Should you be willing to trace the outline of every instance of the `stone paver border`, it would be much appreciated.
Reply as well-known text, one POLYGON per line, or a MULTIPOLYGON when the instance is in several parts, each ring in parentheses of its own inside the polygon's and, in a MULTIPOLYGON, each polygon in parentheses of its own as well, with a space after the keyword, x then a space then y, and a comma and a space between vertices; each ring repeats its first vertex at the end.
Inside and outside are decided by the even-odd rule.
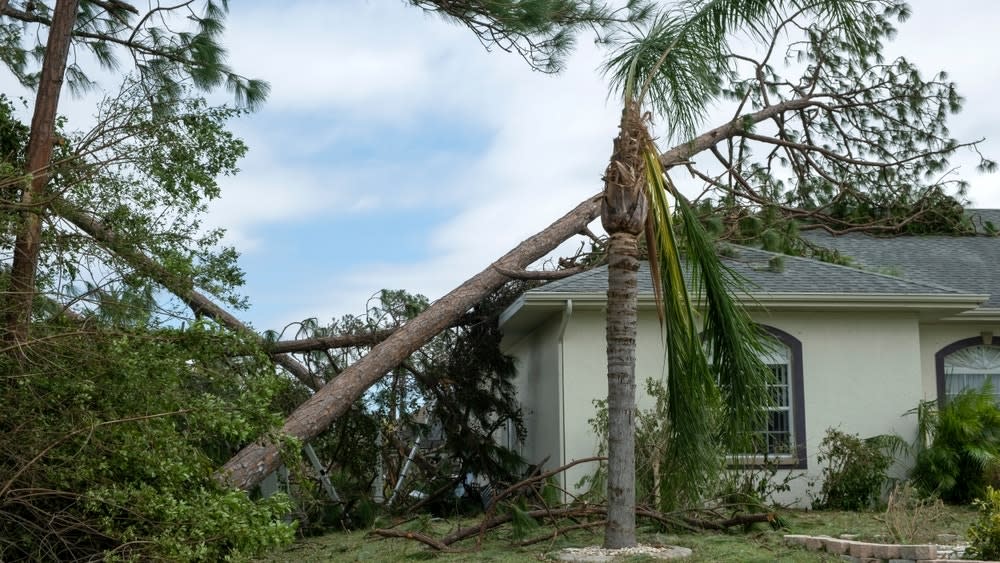
POLYGON ((841 555, 842 559, 856 563, 952 563, 972 560, 939 558, 938 546, 933 544, 886 544, 863 542, 850 539, 842 539, 825 536, 814 536, 789 534, 784 536, 785 544, 789 546, 798 546, 813 551, 824 551, 828 553, 841 555))

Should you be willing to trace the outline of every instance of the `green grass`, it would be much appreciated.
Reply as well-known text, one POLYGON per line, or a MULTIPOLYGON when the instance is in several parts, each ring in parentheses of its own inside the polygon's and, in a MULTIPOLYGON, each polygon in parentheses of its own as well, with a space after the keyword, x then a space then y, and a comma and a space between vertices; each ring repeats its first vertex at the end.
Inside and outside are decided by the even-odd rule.
MULTIPOLYGON (((839 561, 838 556, 785 547, 781 538, 785 534, 831 535, 856 534, 863 540, 889 541, 881 512, 864 513, 829 511, 781 511, 788 529, 775 531, 765 526, 758 526, 749 531, 688 533, 663 533, 650 528, 639 529, 641 543, 676 545, 691 548, 695 555, 683 561, 696 562, 734 561, 743 562, 798 562, 839 561)), ((564 547, 578 547, 601 544, 601 529, 582 531, 526 547, 514 547, 509 525, 487 534, 480 550, 476 550, 476 540, 472 539, 456 544, 457 553, 438 553, 416 541, 401 539, 384 539, 373 537, 366 531, 336 532, 303 540, 261 561, 306 563, 324 561, 377 561, 381 562, 416 561, 453 562, 470 560, 500 562, 544 561, 553 559, 548 555, 564 547)), ((948 506, 925 537, 915 538, 921 542, 933 542, 935 535, 941 533, 963 535, 976 516, 974 509, 948 506)), ((410 523, 411 529, 421 529, 433 537, 440 537, 460 526, 471 526, 477 521, 470 519, 410 523)), ((542 527, 530 535, 540 535, 551 529, 542 527)), ((644 561, 642 557, 628 561, 644 561)))

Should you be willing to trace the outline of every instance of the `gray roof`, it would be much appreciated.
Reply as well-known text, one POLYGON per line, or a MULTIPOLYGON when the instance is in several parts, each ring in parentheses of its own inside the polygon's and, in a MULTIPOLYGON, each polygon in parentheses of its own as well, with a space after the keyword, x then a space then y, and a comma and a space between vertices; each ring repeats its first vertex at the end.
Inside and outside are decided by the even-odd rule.
MULTIPOLYGON (((878 237, 857 233, 835 236, 819 231, 807 231, 803 236, 814 243, 837 251, 851 259, 852 265, 900 277, 916 283, 941 285, 959 289, 966 293, 989 294, 991 298, 980 308, 1000 308, 1000 238, 991 236, 914 236, 878 237)), ((967 210, 980 232, 985 232, 982 226, 987 220, 1000 229, 1000 210, 995 209, 967 210)))
MULTIPOLYGON (((750 286, 746 289, 751 293, 836 294, 851 295, 865 294, 906 295, 962 295, 970 292, 929 281, 906 279, 881 273, 821 262, 810 259, 787 256, 745 247, 735 247, 736 256, 722 256, 724 263, 750 282, 750 286), (781 268, 769 268, 770 261, 779 255, 782 262, 781 268)), ((607 291, 607 267, 603 266, 534 289, 529 293, 602 293, 607 291)), ((640 294, 652 294, 653 290, 647 262, 641 262, 638 280, 640 294)))

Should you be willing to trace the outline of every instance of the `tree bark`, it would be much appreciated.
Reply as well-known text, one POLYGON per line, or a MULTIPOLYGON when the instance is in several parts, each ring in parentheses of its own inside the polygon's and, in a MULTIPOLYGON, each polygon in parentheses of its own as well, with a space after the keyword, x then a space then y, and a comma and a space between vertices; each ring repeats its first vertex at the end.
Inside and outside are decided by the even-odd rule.
POLYGON ((22 224, 15 240, 10 282, 6 302, 5 323, 10 341, 20 344, 26 343, 31 317, 36 273, 41 241, 41 228, 45 191, 49 176, 49 167, 55 141, 55 122, 79 0, 58 0, 53 11, 35 104, 27 150, 26 172, 30 178, 30 183, 23 192, 20 201, 22 224))
POLYGON ((619 549, 636 545, 635 515, 635 378, 637 315, 637 273, 639 268, 638 251, 636 236, 630 233, 617 233, 610 236, 608 273, 609 279, 606 326, 608 394, 608 517, 605 533, 604 548, 619 549))
POLYGON ((605 187, 603 195, 601 221, 609 234, 606 339, 608 390, 607 406, 608 410, 608 515, 605 531, 604 547, 612 550, 636 546, 635 513, 635 379, 637 308, 637 274, 639 267, 637 237, 643 230, 648 216, 647 175, 644 155, 652 144, 637 104, 627 100, 622 113, 619 133, 613 144, 613 153, 604 175, 605 187))
POLYGON ((266 349, 269 353, 275 354, 307 352, 361 346, 372 346, 387 339, 397 329, 391 328, 356 334, 347 334, 278 341, 268 345, 266 349))
MULTIPOLYGON (((544 230, 527 239, 494 263, 434 303, 422 313, 399 328, 387 339, 373 348, 367 355, 346 369, 293 412, 287 419, 281 430, 283 434, 307 441, 322 432, 375 382, 438 333, 446 328, 478 302, 509 279, 496 269, 522 269, 554 249, 562 242, 580 231, 598 216, 601 202, 596 197, 587 200, 544 230)), ((221 480, 241 489, 250 489, 280 465, 278 448, 272 443, 260 441, 246 447, 224 465, 220 473, 221 480)))

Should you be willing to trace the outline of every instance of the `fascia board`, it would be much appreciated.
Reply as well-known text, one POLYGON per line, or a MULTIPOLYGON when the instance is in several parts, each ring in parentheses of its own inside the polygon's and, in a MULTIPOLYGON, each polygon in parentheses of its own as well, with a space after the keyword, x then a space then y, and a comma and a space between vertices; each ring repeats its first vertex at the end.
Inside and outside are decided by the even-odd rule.
POLYGON ((526 300, 526 294, 522 294, 498 316, 498 325, 502 327, 523 307, 526 300))
POLYGON ((979 322, 1000 322, 1000 309, 996 308, 981 308, 962 312, 954 316, 942 318, 941 321, 950 322, 968 322, 972 321, 979 322))
MULTIPOLYGON (((746 293, 737 296, 749 309, 824 310, 951 310, 956 314, 975 309, 989 299, 989 295, 981 294, 875 294, 787 293, 746 293)), ((575 306, 583 308, 601 308, 606 302, 606 293, 536 292, 524 294, 520 299, 519 308, 561 308, 567 299, 572 299, 575 306)), ((638 299, 639 306, 644 308, 655 306, 653 295, 641 294, 638 299)), ((1000 310, 993 309, 995 313, 1000 314, 1000 310)))

